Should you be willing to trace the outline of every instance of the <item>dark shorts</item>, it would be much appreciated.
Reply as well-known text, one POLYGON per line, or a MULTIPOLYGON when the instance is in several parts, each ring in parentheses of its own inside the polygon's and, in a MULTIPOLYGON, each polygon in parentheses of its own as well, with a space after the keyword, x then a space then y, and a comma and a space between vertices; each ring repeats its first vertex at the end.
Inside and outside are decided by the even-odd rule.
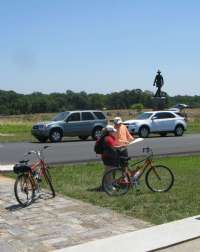
POLYGON ((128 157, 128 152, 127 148, 123 148, 119 150, 119 155, 124 157, 128 157))
POLYGON ((119 165, 119 156, 102 156, 102 160, 104 164, 104 165, 109 166, 113 166, 118 167, 119 165))
POLYGON ((128 152, 127 148, 121 148, 114 152, 110 155, 102 155, 102 160, 104 164, 105 165, 110 166, 114 166, 118 167, 120 164, 120 159, 121 155, 123 157, 128 157, 128 152))
POLYGON ((104 165, 109 166, 113 166, 118 167, 119 165, 119 160, 107 158, 102 158, 102 160, 104 164, 104 165))

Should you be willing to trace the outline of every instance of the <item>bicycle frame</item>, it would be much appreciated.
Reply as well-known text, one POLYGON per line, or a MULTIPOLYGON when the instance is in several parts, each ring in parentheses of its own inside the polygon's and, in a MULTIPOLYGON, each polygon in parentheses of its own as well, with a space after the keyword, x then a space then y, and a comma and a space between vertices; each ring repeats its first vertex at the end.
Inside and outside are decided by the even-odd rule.
POLYGON ((31 165, 31 172, 29 172, 29 176, 34 186, 36 186, 36 182, 34 178, 33 177, 33 172, 37 172, 39 176, 39 177, 44 176, 45 171, 47 168, 47 166, 44 160, 43 150, 49 147, 50 146, 44 146, 43 149, 37 150, 39 151, 32 150, 25 154, 24 156, 29 156, 27 155, 35 154, 38 160, 39 161, 37 161, 31 165), (40 167, 39 168, 39 169, 36 168, 40 167))
MULTIPOLYGON (((136 172, 140 170, 141 171, 137 178, 139 180, 142 175, 143 175, 147 168, 149 168, 150 169, 153 165, 153 153, 152 148, 151 150, 148 146, 147 148, 143 148, 143 152, 148 151, 146 152, 150 152, 150 154, 146 157, 145 158, 138 161, 132 164, 133 167, 137 167, 138 164, 142 164, 142 166, 135 170, 131 170, 128 165, 128 171, 132 172, 131 173, 135 171, 136 172)), ((130 180, 130 177, 128 174, 129 178, 130 180)))
MULTIPOLYGON (((46 163, 44 159, 43 152, 43 150, 49 147, 50 146, 45 146, 41 149, 36 151, 34 150, 30 151, 23 156, 29 156, 27 155, 33 154, 37 156, 37 160, 32 162, 32 164, 28 164, 29 160, 30 159, 26 159, 19 162, 22 164, 22 168, 26 167, 23 169, 25 170, 21 169, 21 174, 20 172, 20 168, 14 186, 14 190, 15 196, 17 200, 21 205, 25 206, 29 205, 36 199, 36 195, 40 196, 41 189, 40 184, 41 180, 41 176, 42 176, 46 179, 44 179, 48 186, 51 191, 52 198, 53 197, 55 197, 55 190, 52 184, 52 182, 50 172, 46 163), (22 196, 21 198, 20 192, 22 192, 22 196), (24 166, 23 166, 24 164, 28 166, 28 167, 24 166), (29 192, 30 190, 30 194, 29 196, 29 192), (24 199, 24 195, 26 196, 24 199)), ((17 167, 16 169, 16 174, 17 172, 17 167)))
POLYGON ((137 161, 130 165, 126 162, 131 158, 125 157, 121 157, 120 163, 120 167, 110 169, 104 176, 102 182, 102 186, 105 191, 109 196, 118 195, 123 195, 127 193, 130 187, 134 188, 135 187, 138 191, 139 180, 145 172, 145 183, 150 190, 154 192, 167 192, 172 186, 174 182, 174 176, 171 170, 167 166, 161 165, 155 165, 153 161, 153 151, 149 148, 144 148, 142 152, 146 151, 146 152, 151 154, 149 154, 144 158, 138 161, 137 161), (161 172, 164 171, 164 173, 161 172))
POLYGON ((39 176, 43 176, 44 172, 44 169, 46 169, 46 162, 45 164, 44 160, 40 160, 38 161, 32 165, 31 164, 31 168, 32 172, 37 171, 38 166, 39 168, 39 173, 38 171, 39 176))

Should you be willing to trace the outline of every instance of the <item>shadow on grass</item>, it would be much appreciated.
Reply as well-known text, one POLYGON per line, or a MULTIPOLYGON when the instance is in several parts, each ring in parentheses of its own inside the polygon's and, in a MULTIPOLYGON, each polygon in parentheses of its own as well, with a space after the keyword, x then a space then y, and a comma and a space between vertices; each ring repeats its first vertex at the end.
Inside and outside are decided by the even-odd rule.
POLYGON ((87 191, 92 192, 104 192, 104 190, 102 186, 97 186, 99 187, 89 188, 88 187, 87 191))

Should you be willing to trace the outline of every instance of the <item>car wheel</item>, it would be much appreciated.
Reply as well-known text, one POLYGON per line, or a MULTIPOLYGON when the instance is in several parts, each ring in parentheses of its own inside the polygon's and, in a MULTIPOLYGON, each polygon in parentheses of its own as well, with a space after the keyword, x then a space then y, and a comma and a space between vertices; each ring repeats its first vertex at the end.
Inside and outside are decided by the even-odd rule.
POLYGON ((96 127, 93 131, 92 136, 93 140, 96 140, 101 137, 102 131, 102 127, 96 127))
POLYGON ((38 141, 42 143, 45 143, 46 142, 48 138, 43 137, 39 137, 41 138, 38 138, 38 141))
POLYGON ((161 137, 166 137, 167 135, 167 133, 165 132, 161 133, 160 134, 161 137))
POLYGON ((58 129, 54 129, 56 130, 52 130, 50 134, 49 138, 51 142, 60 142, 62 138, 62 132, 58 129))
POLYGON ((79 136, 79 139, 83 140, 87 140, 89 136, 79 136))
POLYGON ((178 125, 178 127, 177 125, 174 132, 175 136, 182 136, 184 132, 184 129, 182 125, 178 125))
POLYGON ((142 126, 139 131, 139 136, 143 138, 147 138, 149 135, 149 128, 146 126, 142 126))

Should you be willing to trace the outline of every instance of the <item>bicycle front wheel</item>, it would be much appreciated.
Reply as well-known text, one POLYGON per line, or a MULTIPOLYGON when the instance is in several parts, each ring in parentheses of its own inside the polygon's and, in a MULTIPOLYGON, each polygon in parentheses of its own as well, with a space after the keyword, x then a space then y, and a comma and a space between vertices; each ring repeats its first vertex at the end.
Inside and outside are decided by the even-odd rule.
POLYGON ((52 197, 55 197, 56 193, 55 195, 55 191, 52 183, 52 179, 50 173, 49 168, 46 168, 44 172, 43 173, 46 183, 48 184, 52 193, 52 197))
POLYGON ((155 165, 157 166, 152 166, 148 171, 145 178, 146 184, 149 189, 154 192, 167 192, 173 186, 174 180, 174 176, 172 172, 168 167, 161 165, 155 165))
POLYGON ((15 196, 20 205, 24 206, 23 207, 27 206, 31 204, 34 198, 35 193, 34 186, 28 174, 20 174, 16 179, 14 186, 14 190, 15 196))
POLYGON ((126 194, 128 192, 130 184, 129 179, 123 170, 119 168, 114 168, 105 173, 105 174, 103 177, 102 184, 103 190, 110 196, 118 196, 126 194))

